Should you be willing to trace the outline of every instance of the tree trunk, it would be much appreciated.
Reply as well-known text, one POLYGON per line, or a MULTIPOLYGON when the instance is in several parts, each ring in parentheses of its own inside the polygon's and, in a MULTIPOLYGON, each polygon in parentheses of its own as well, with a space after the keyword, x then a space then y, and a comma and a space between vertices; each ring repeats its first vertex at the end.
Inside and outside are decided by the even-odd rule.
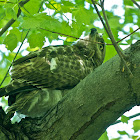
POLYGON ((126 48, 125 53, 128 57, 127 61, 129 66, 133 74, 133 77, 130 77, 124 67, 118 55, 117 55, 102 65, 97 68, 83 80, 74 88, 68 92, 60 102, 48 113, 42 118, 38 119, 34 119, 28 118, 22 119, 20 123, 12 124, 3 124, 3 119, 6 115, 4 113, 1 108, 0 121, 0 129, 1 127, 0 135, 0 139, 5 140, 9 139, 14 140, 26 139, 41 140, 97 140, 103 133, 106 129, 110 125, 125 112, 129 110, 136 105, 140 105, 140 41, 138 41, 127 49, 126 48))

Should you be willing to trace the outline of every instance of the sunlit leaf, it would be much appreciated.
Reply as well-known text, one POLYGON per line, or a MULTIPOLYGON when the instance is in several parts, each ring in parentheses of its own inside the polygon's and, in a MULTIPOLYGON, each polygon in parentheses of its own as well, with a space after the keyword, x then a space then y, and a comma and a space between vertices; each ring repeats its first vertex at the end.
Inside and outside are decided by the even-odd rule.
POLYGON ((4 45, 5 43, 6 45, 8 49, 8 50, 12 51, 16 48, 17 44, 17 36, 14 34, 11 34, 7 35, 7 36, 4 41, 4 45))
POLYGON ((129 137, 129 134, 125 131, 116 131, 121 135, 128 135, 129 137))
POLYGON ((37 47, 41 48, 43 46, 44 42, 42 41, 45 41, 45 38, 39 33, 35 34, 31 34, 28 39, 28 40, 30 44, 31 49, 32 48, 37 47))
POLYGON ((140 130, 140 120, 136 120, 134 121, 133 122, 133 128, 132 129, 136 132, 140 130))
POLYGON ((27 15, 30 14, 31 15, 36 14, 38 11, 41 5, 42 0, 31 0, 25 4, 24 7, 24 11, 27 15), (25 11, 26 11, 27 12, 25 12, 25 11), (28 14, 27 14, 27 13, 28 13, 28 14))
POLYGON ((98 140, 109 140, 108 135, 107 137, 107 133, 106 130, 98 140))
POLYGON ((129 117, 127 117, 123 115, 121 117, 121 122, 129 124, 128 123, 129 117))
POLYGON ((15 19, 17 18, 17 14, 15 12, 12 8, 8 8, 7 7, 6 12, 7 17, 15 19))

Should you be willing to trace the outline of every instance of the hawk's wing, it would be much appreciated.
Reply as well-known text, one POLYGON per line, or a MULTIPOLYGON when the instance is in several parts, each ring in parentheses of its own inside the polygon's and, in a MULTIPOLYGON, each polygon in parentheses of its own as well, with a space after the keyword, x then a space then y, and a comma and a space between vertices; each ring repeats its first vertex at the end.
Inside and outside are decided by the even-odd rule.
POLYGON ((76 44, 72 46, 66 46, 62 45, 58 46, 49 46, 35 52, 30 53, 30 54, 15 61, 12 68, 11 73, 12 80, 10 84, 0 90, 0 96, 4 96, 10 95, 8 101, 11 106, 7 109, 10 111, 19 111, 22 113, 32 117, 38 117, 44 114, 44 110, 48 110, 58 102, 62 98, 61 89, 67 89, 72 88, 80 82, 80 80, 84 79, 91 71, 102 63, 104 59, 105 51, 104 41, 102 37, 98 33, 96 29, 92 29, 90 35, 86 37, 86 42, 85 40, 81 40, 76 44))
POLYGON ((14 62, 11 72, 12 81, 11 82, 5 89, 7 93, 12 94, 16 93, 20 91, 31 90, 35 88, 46 88, 57 89, 61 89, 65 88, 65 89, 74 87, 75 85, 89 73, 93 70, 93 66, 92 62, 87 59, 86 60, 86 56, 82 56, 79 51, 76 47, 64 46, 60 46, 56 47, 52 46, 50 46, 43 48, 44 49, 32 53, 14 62))

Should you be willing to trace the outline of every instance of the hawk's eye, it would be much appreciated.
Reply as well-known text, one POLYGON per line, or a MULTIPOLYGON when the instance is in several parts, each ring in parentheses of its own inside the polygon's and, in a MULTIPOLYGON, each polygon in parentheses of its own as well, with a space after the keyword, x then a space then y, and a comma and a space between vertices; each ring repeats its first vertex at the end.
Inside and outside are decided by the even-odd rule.
POLYGON ((100 45, 100 49, 103 50, 104 46, 103 48, 103 45, 100 45))

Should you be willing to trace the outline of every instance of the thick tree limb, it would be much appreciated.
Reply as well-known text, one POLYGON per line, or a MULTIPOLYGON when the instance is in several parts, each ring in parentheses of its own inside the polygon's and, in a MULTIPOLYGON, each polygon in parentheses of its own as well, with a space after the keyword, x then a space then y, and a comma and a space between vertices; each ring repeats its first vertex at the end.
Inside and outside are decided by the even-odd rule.
POLYGON ((130 79, 126 71, 122 71, 123 65, 119 56, 117 55, 96 69, 83 80, 74 88, 68 92, 65 96, 47 115, 40 119, 32 119, 28 118, 22 119, 22 121, 13 125, 4 125, 0 122, 2 128, 2 134, 8 136, 7 130, 13 138, 18 139, 50 140, 85 140, 97 140, 106 129, 110 125, 119 117, 125 112, 131 108, 136 105, 140 105, 140 45, 140 41, 139 41, 133 45, 124 52, 129 56, 128 64, 129 63, 129 67, 133 73, 134 77, 130 79))

